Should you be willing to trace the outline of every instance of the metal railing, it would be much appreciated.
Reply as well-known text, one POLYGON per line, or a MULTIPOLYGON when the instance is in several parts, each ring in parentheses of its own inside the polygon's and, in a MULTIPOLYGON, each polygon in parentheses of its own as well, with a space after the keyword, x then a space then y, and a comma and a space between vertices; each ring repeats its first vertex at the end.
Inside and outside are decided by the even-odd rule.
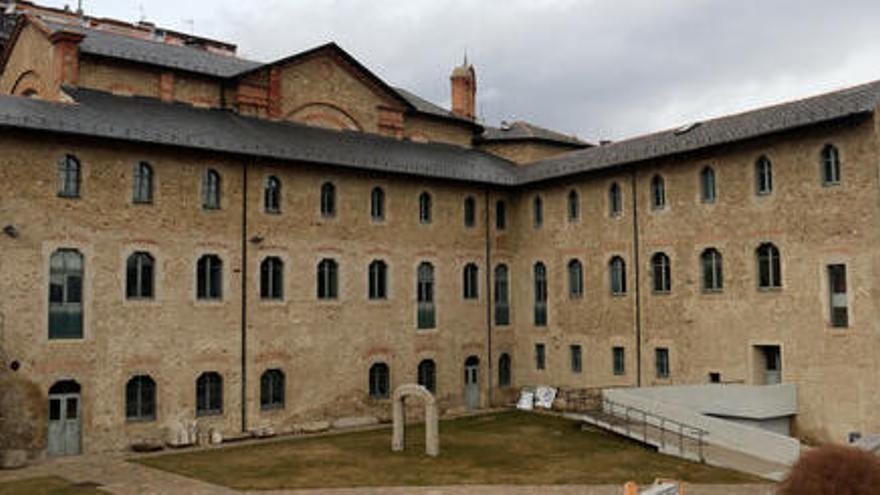
POLYGON ((667 433, 672 435, 672 443, 677 441, 679 454, 684 455, 686 442, 689 441, 696 444, 699 461, 704 462, 703 448, 705 444, 704 437, 710 433, 705 430, 640 409, 603 398, 601 402, 601 412, 623 420, 627 436, 638 439, 641 432, 642 441, 648 444, 648 432, 651 427, 658 430, 661 449, 665 449, 667 444, 667 433))

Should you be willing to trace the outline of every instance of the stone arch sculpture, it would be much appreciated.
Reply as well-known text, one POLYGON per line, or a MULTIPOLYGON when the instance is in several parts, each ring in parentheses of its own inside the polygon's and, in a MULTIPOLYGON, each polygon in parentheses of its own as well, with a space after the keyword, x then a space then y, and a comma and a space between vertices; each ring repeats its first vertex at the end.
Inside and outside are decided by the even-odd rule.
POLYGON ((400 386, 394 391, 392 400, 393 414, 393 428, 392 451, 403 451, 405 443, 405 399, 410 396, 416 396, 421 398, 425 405, 426 454, 433 457, 437 456, 439 451, 438 409, 434 395, 423 386, 414 384, 405 384, 400 386))

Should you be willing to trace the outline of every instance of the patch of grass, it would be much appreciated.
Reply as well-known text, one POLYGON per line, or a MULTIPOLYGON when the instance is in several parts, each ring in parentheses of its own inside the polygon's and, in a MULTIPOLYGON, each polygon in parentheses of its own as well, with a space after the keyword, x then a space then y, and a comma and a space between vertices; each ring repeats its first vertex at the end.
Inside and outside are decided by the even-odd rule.
POLYGON ((581 431, 580 423, 556 417, 512 411, 445 421, 440 424, 440 455, 434 459, 424 455, 424 430, 422 425, 408 426, 404 453, 390 452, 391 430, 379 430, 305 439, 299 439, 145 458, 135 461, 148 466, 238 489, 279 489, 332 487, 479 484, 621 484, 629 480, 648 483, 659 477, 672 478, 698 483, 753 483, 762 481, 747 475, 662 455, 631 441, 597 430, 581 431))
POLYGON ((41 477, 9 482, 0 482, 0 495, 106 495, 107 492, 102 491, 98 489, 92 484, 75 484, 63 478, 51 476, 52 477, 41 477))

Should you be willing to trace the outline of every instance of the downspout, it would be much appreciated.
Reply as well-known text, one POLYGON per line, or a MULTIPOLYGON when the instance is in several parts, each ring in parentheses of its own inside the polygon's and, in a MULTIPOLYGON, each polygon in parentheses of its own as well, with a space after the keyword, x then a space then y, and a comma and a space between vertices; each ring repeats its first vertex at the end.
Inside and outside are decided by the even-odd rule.
POLYGON ((247 432, 247 295, 248 291, 247 282, 248 267, 247 246, 247 238, 248 226, 247 222, 248 190, 248 163, 243 161, 242 176, 243 185, 242 200, 242 226, 241 249, 242 254, 241 283, 241 428, 242 432, 247 432))
POLYGON ((636 348, 636 386, 641 387, 642 366, 641 349, 642 346, 641 327, 640 271, 641 267, 640 263, 638 214, 637 183, 637 170, 633 166, 631 174, 631 190, 633 215, 633 257, 635 284, 634 286, 635 294, 635 326, 636 348))
POLYGON ((490 407, 494 406, 493 387, 493 364, 492 341, 492 301, 493 293, 491 285, 491 243, 490 220, 490 197, 489 188, 485 187, 484 193, 485 247, 485 277, 486 311, 487 348, 488 363, 487 367, 488 373, 487 381, 488 385, 488 397, 490 407))

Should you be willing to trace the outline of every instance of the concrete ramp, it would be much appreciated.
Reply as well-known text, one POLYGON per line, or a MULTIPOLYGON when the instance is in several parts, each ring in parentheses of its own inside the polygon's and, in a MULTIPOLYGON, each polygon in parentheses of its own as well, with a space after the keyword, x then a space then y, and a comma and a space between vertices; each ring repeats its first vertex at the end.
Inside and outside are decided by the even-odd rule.
POLYGON ((798 440, 761 427, 724 417, 740 418, 751 415, 757 418, 785 416, 795 409, 793 388, 784 386, 770 390, 748 390, 740 385, 728 391, 733 399, 727 402, 723 400, 726 385, 709 385, 710 389, 667 387, 671 401, 660 388, 612 389, 603 391, 602 406, 594 410, 566 414, 569 418, 578 420, 653 446, 663 453, 716 466, 734 469, 772 480, 780 480, 800 455, 801 446, 798 440), (689 396, 697 396, 693 404, 686 405, 689 396), (755 404, 747 404, 749 397, 758 398, 755 404))

